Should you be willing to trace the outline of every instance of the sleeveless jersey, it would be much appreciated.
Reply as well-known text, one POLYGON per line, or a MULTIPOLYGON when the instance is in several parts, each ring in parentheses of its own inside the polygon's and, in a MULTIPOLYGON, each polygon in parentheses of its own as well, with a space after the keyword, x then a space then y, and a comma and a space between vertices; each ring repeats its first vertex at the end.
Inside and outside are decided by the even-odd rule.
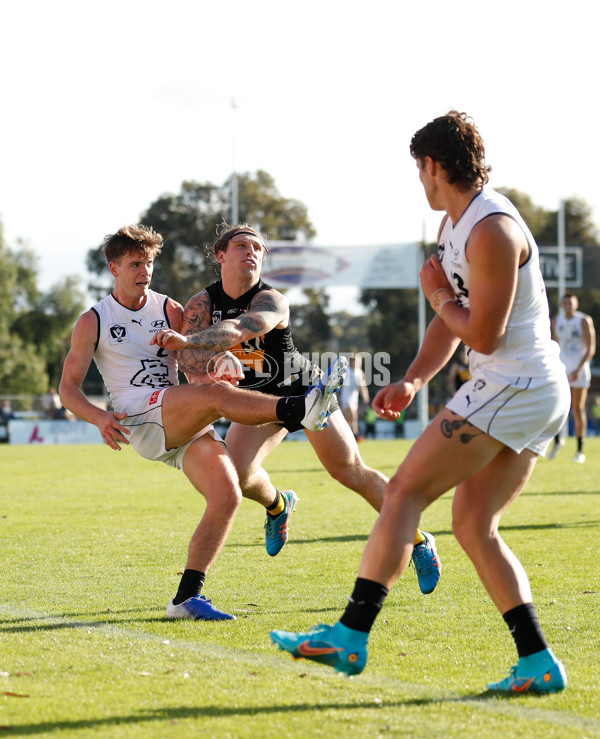
POLYGON ((521 376, 542 377, 547 375, 549 370, 559 372, 564 370, 559 360, 558 346, 551 338, 548 301, 540 268, 538 247, 529 229, 513 204, 501 194, 486 187, 473 199, 455 226, 448 216, 443 223, 438 242, 438 255, 445 273, 456 294, 458 304, 469 309, 469 293, 470 269, 466 252, 470 234, 476 225, 492 214, 504 214, 513 219, 524 232, 530 251, 527 261, 519 267, 515 297, 509 316, 505 334, 499 347, 490 356, 470 350, 469 359, 471 372, 480 367, 489 369, 505 376, 521 376))
POLYGON ((140 394, 145 394, 178 384, 176 355, 160 347, 150 345, 151 335, 169 326, 166 308, 168 297, 149 290, 146 304, 136 311, 122 306, 111 293, 92 308, 98 318, 98 338, 94 355, 94 360, 103 378, 114 408, 118 412, 126 412, 132 401, 139 401, 140 394))
POLYGON ((584 338, 583 322, 585 314, 577 310, 569 320, 562 311, 555 319, 555 333, 559 343, 560 349, 560 356, 566 367, 568 372, 574 371, 578 367, 581 360, 587 352, 587 348, 584 338))
MULTIPOLYGON (((275 395, 285 395, 291 384, 304 374, 312 372, 312 365, 294 346, 291 325, 281 329, 273 329, 264 334, 239 344, 229 350, 244 364, 244 379, 239 383, 241 387, 257 389, 265 393, 275 395)), ((237 318, 248 310, 251 300, 261 291, 273 288, 261 280, 248 291, 236 299, 231 298, 224 290, 220 279, 206 288, 212 302, 210 316, 211 324, 215 325, 224 320, 237 318)))

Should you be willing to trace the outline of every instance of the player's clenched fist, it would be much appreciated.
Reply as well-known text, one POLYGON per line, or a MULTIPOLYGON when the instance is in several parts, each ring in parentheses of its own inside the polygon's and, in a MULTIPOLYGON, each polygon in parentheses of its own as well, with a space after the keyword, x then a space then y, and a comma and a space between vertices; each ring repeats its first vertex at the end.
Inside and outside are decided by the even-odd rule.
POLYGON ((154 334, 150 342, 150 345, 156 345, 170 351, 176 352, 186 348, 188 341, 187 337, 184 336, 171 329, 164 329, 154 334))

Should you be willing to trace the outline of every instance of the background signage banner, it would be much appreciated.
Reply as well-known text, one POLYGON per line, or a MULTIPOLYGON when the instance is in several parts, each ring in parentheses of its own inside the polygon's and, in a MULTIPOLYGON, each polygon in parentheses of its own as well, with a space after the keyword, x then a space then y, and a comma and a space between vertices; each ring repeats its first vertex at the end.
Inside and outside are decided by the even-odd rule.
POLYGON ((8 426, 9 444, 32 445, 83 444, 104 443, 101 435, 97 427, 82 421, 50 420, 10 420, 8 426))
POLYGON ((296 244, 274 241, 268 243, 270 254, 263 265, 261 278, 276 288, 353 286, 363 288, 397 289, 418 287, 418 265, 419 245, 415 243, 342 247, 337 246, 331 247, 296 244))
MULTIPOLYGON (((583 247, 572 246, 565 247, 565 286, 569 288, 581 288, 583 284, 583 247)), ((557 287, 559 274, 559 260, 558 247, 550 246, 539 247, 540 257, 540 265, 546 287, 557 287)))

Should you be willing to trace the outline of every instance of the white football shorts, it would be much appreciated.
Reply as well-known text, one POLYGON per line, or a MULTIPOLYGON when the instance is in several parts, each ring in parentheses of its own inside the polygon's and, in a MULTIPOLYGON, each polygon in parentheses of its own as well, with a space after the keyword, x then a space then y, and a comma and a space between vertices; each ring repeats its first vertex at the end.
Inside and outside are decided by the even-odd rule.
POLYGON ((548 378, 534 378, 530 377, 506 378, 494 372, 477 369, 471 379, 464 383, 446 405, 447 408, 470 422, 474 426, 518 453, 526 449, 544 457, 552 439, 559 433, 567 418, 570 406, 570 390, 566 376, 559 372, 548 378))
POLYGON ((166 450, 164 429, 162 421, 162 398, 166 388, 145 395, 141 395, 137 406, 129 406, 127 410, 128 416, 120 423, 130 430, 129 440, 139 455, 149 460, 163 462, 177 469, 183 470, 183 459, 188 448, 199 437, 208 434, 215 440, 225 443, 223 439, 211 424, 201 430, 184 445, 170 450, 166 450))
MULTIPOLYGON (((571 388, 589 388, 591 384, 591 370, 590 363, 586 362, 581 368, 575 381, 570 383, 571 388)), ((574 358, 576 359, 571 360, 561 357, 561 361, 565 364, 567 375, 576 369, 579 363, 580 359, 574 358)))

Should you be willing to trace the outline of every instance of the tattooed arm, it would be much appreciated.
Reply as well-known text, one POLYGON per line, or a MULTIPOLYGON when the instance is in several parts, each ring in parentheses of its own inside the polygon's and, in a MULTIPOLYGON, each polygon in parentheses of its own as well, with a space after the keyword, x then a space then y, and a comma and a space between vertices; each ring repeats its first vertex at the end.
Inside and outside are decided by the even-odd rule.
MULTIPOLYGON (((207 290, 203 290, 191 298, 185 306, 183 325, 181 331, 184 337, 188 334, 194 334, 202 331, 210 327, 211 321, 210 315, 212 302, 207 290)), ((183 371, 190 382, 194 381, 193 375, 200 376, 207 374, 207 364, 215 355, 214 350, 189 349, 186 341, 185 347, 179 351, 178 356, 179 367, 183 371)))
MULTIPOLYGON (((274 290, 266 290, 258 293, 251 301, 248 311, 233 319, 227 319, 213 326, 207 327, 208 308, 196 305, 194 309, 195 319, 185 323, 183 332, 186 336, 187 343, 185 347, 204 350, 221 351, 229 349, 242 342, 264 334, 275 328, 283 328, 289 324, 289 305, 282 294, 274 290)), ((205 306, 209 299, 206 295, 205 306)))
POLYGON ((192 349, 208 350, 215 352, 227 350, 242 342, 266 333, 275 328, 285 328, 289 321, 289 306, 284 296, 275 290, 266 290, 257 294, 250 303, 248 311, 237 318, 225 320, 215 325, 210 326, 210 298, 204 290, 189 301, 186 307, 182 332, 184 336, 170 330, 159 331, 152 342, 174 351, 192 349))
POLYGON ((248 311, 237 318, 225 320, 215 325, 210 325, 211 298, 205 290, 189 300, 185 310, 182 334, 169 330, 159 331, 151 341, 172 351, 179 351, 179 366, 186 374, 205 375, 207 362, 217 353, 225 351, 257 336, 262 335, 275 328, 285 328, 289 322, 289 306, 284 296, 276 290, 267 290, 259 292, 250 303, 248 311))

